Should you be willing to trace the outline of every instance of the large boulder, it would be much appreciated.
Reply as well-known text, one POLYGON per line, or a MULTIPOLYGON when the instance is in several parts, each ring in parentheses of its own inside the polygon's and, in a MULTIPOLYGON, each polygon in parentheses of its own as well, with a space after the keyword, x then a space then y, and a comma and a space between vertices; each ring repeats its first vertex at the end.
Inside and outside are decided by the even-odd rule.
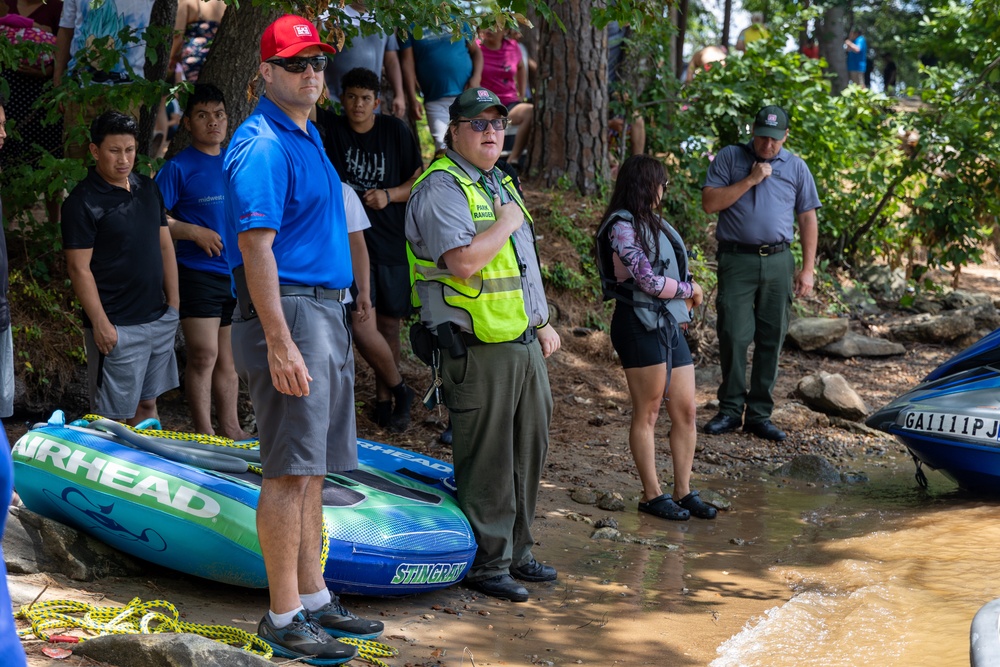
POLYGON ((827 355, 845 358, 862 357, 880 357, 905 354, 906 349, 902 344, 880 338, 868 337, 849 331, 843 338, 823 346, 819 351, 827 355))
POLYGON ((868 407, 843 376, 839 374, 831 374, 821 371, 816 374, 808 376, 800 381, 797 388, 798 393, 810 407, 830 415, 859 420, 865 417, 869 411, 868 407))
POLYGON ((135 576, 143 572, 143 567, 134 559, 84 533, 30 511, 23 507, 11 507, 3 540, 4 558, 8 571, 15 574, 58 573, 79 581, 90 581, 109 576, 135 576))
POLYGON ((993 298, 988 294, 980 292, 971 292, 963 290, 953 290, 946 295, 943 300, 944 307, 948 309, 958 310, 974 306, 988 305, 993 306, 993 298))
POLYGON ((816 350, 841 338, 848 332, 849 322, 846 318, 828 318, 810 317, 796 319, 789 324, 787 336, 796 346, 805 351, 816 350))
POLYGON ((921 314, 906 319, 891 328, 892 337, 896 340, 939 344, 951 342, 974 331, 976 327, 975 318, 960 311, 947 311, 940 315, 921 314))
POLYGON ((74 654, 84 656, 100 663, 122 667, 255 667, 273 667, 273 663, 239 648, 221 643, 198 635, 165 633, 140 635, 109 635, 92 638, 73 647, 74 654))
POLYGON ((829 417, 823 413, 814 411, 799 402, 791 401, 776 406, 772 413, 772 421, 787 430, 799 432, 811 428, 820 428, 829 426, 830 422, 829 417))
POLYGON ((858 272, 860 278, 869 288, 872 295, 885 301, 897 301, 906 293, 907 281, 905 271, 901 268, 894 269, 882 264, 863 266, 858 272))

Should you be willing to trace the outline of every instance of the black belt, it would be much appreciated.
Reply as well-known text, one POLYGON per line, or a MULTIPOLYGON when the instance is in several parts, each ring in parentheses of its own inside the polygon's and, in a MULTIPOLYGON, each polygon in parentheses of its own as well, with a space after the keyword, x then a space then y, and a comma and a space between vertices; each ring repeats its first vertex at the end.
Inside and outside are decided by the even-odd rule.
MULTIPOLYGON (((526 345, 536 340, 537 336, 536 327, 529 326, 521 335, 516 338, 509 341, 502 341, 506 343, 518 343, 526 345)), ((461 331, 458 332, 467 346, 473 346, 491 344, 477 338, 474 334, 461 331)))
POLYGON ((718 247, 718 252, 730 252, 744 254, 756 254, 762 256, 767 256, 777 254, 782 252, 788 248, 790 244, 786 242, 759 245, 723 242, 719 242, 718 247))
POLYGON ((279 285, 279 292, 281 296, 307 296, 314 297, 317 301, 330 300, 343 302, 349 292, 348 288, 332 289, 317 286, 291 285, 279 285))

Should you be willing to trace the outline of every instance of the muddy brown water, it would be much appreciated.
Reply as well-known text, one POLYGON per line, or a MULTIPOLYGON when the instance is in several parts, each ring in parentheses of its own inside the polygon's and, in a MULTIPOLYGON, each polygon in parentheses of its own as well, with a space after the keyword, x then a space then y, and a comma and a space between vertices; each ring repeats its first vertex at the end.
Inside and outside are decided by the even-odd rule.
MULTIPOLYGON (((671 523, 636 513, 630 500, 626 511, 610 513, 574 503, 565 489, 546 486, 544 510, 536 524, 537 556, 560 569, 558 583, 530 585, 532 599, 523 605, 485 598, 461 586, 409 598, 348 598, 351 609, 386 622, 385 642, 401 650, 388 664, 395 666, 468 665, 633 665, 738 667, 893 665, 968 665, 968 625, 979 606, 1000 595, 997 502, 965 496, 939 474, 930 472, 931 491, 920 491, 913 480, 913 464, 901 453, 894 453, 868 467, 869 482, 832 489, 789 484, 761 472, 730 482, 718 478, 696 480, 731 497, 735 508, 712 522, 671 523), (595 518, 612 515, 631 542, 591 541, 592 525, 576 519, 582 514, 595 518)), ((77 584, 45 575, 11 577, 24 596, 55 581, 43 599, 69 596, 122 605, 134 596, 169 599, 192 622, 231 624, 252 631, 266 606, 266 594, 205 582, 164 570, 152 570, 148 578, 77 584)), ((36 644, 28 646, 30 665, 51 664, 36 644)))

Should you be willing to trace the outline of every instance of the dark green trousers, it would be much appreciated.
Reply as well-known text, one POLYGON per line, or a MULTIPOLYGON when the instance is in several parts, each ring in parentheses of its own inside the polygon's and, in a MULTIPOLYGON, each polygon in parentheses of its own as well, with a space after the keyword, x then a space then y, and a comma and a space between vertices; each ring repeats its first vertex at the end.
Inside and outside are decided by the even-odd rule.
POLYGON ((539 341, 530 344, 510 343, 470 346, 465 356, 454 358, 446 351, 442 351, 443 398, 449 410, 453 428, 453 454, 458 501, 474 532, 479 547, 467 579, 477 580, 509 573, 510 567, 521 567, 532 560, 533 538, 531 532, 540 480, 546 456, 553 405, 546 366, 539 341))
POLYGON ((795 264, 793 254, 787 250, 764 258, 758 255, 727 252, 718 254, 717 324, 722 380, 718 393, 721 414, 744 418, 744 423, 758 423, 770 419, 773 406, 772 391, 777 377, 779 356, 788 325, 793 288, 795 264), (746 378, 747 354, 751 341, 754 347, 749 389, 746 378))

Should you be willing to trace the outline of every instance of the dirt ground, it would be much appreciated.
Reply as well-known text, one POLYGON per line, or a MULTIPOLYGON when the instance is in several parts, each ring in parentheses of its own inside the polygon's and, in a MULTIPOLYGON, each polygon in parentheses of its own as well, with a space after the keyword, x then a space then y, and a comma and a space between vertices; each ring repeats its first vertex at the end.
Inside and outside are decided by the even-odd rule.
MULTIPOLYGON (((528 584, 533 598, 524 604, 495 601, 459 585, 433 593, 403 599, 349 598, 346 603, 359 614, 380 618, 387 625, 383 641, 401 651, 388 664, 409 667, 440 665, 706 665, 716 656, 716 647, 770 608, 789 599, 792 590, 768 568, 778 547, 770 539, 745 542, 740 537, 753 529, 755 506, 747 500, 771 483, 764 473, 799 453, 821 453, 843 469, 872 465, 872 452, 898 451, 889 440, 826 426, 791 429, 785 443, 769 443, 737 433, 714 437, 699 436, 694 485, 729 496, 733 507, 713 522, 669 523, 634 511, 640 487, 628 450, 629 401, 623 375, 604 332, 581 335, 566 296, 552 298, 564 317, 557 323, 564 345, 548 362, 555 407, 550 451, 543 481, 536 523, 537 557, 559 569, 561 578, 553 584, 528 584), (572 501, 570 491, 582 487, 621 493, 625 511, 610 512, 572 501), (593 541, 591 520, 611 516, 624 532, 645 542, 637 544, 593 541)), ((75 598, 102 604, 124 604, 134 597, 170 600, 192 622, 231 624, 252 631, 267 605, 266 593, 220 585, 152 567, 146 576, 133 579, 108 579, 85 584, 50 575, 10 576, 10 585, 23 598, 48 586, 40 599, 75 598)), ((837 360, 791 350, 784 352, 776 395, 778 407, 787 404, 799 378, 819 370, 843 374, 873 410, 913 385, 957 349, 912 344, 904 357, 875 360, 837 360)), ((370 369, 358 361, 359 435, 450 459, 449 449, 436 441, 443 426, 441 417, 416 404, 412 428, 399 435, 379 430, 365 417, 373 386, 370 369)), ((698 360, 698 421, 701 425, 716 413, 711 403, 719 378, 708 353, 698 360)), ((181 396, 175 391, 161 405, 165 428, 190 431, 181 396)), ((1000 294, 994 270, 967 270, 961 287, 1000 294)), ((669 423, 663 413, 657 430, 659 459, 667 485, 671 479, 668 439, 669 423)), ((427 370, 413 358, 404 361, 404 374, 411 385, 421 390, 426 386, 427 370)), ((50 665, 39 642, 26 643, 30 666, 50 665)), ((75 655, 61 662, 68 665, 98 664, 75 655)), ((866 332, 860 322, 851 322, 856 331, 866 332)))

